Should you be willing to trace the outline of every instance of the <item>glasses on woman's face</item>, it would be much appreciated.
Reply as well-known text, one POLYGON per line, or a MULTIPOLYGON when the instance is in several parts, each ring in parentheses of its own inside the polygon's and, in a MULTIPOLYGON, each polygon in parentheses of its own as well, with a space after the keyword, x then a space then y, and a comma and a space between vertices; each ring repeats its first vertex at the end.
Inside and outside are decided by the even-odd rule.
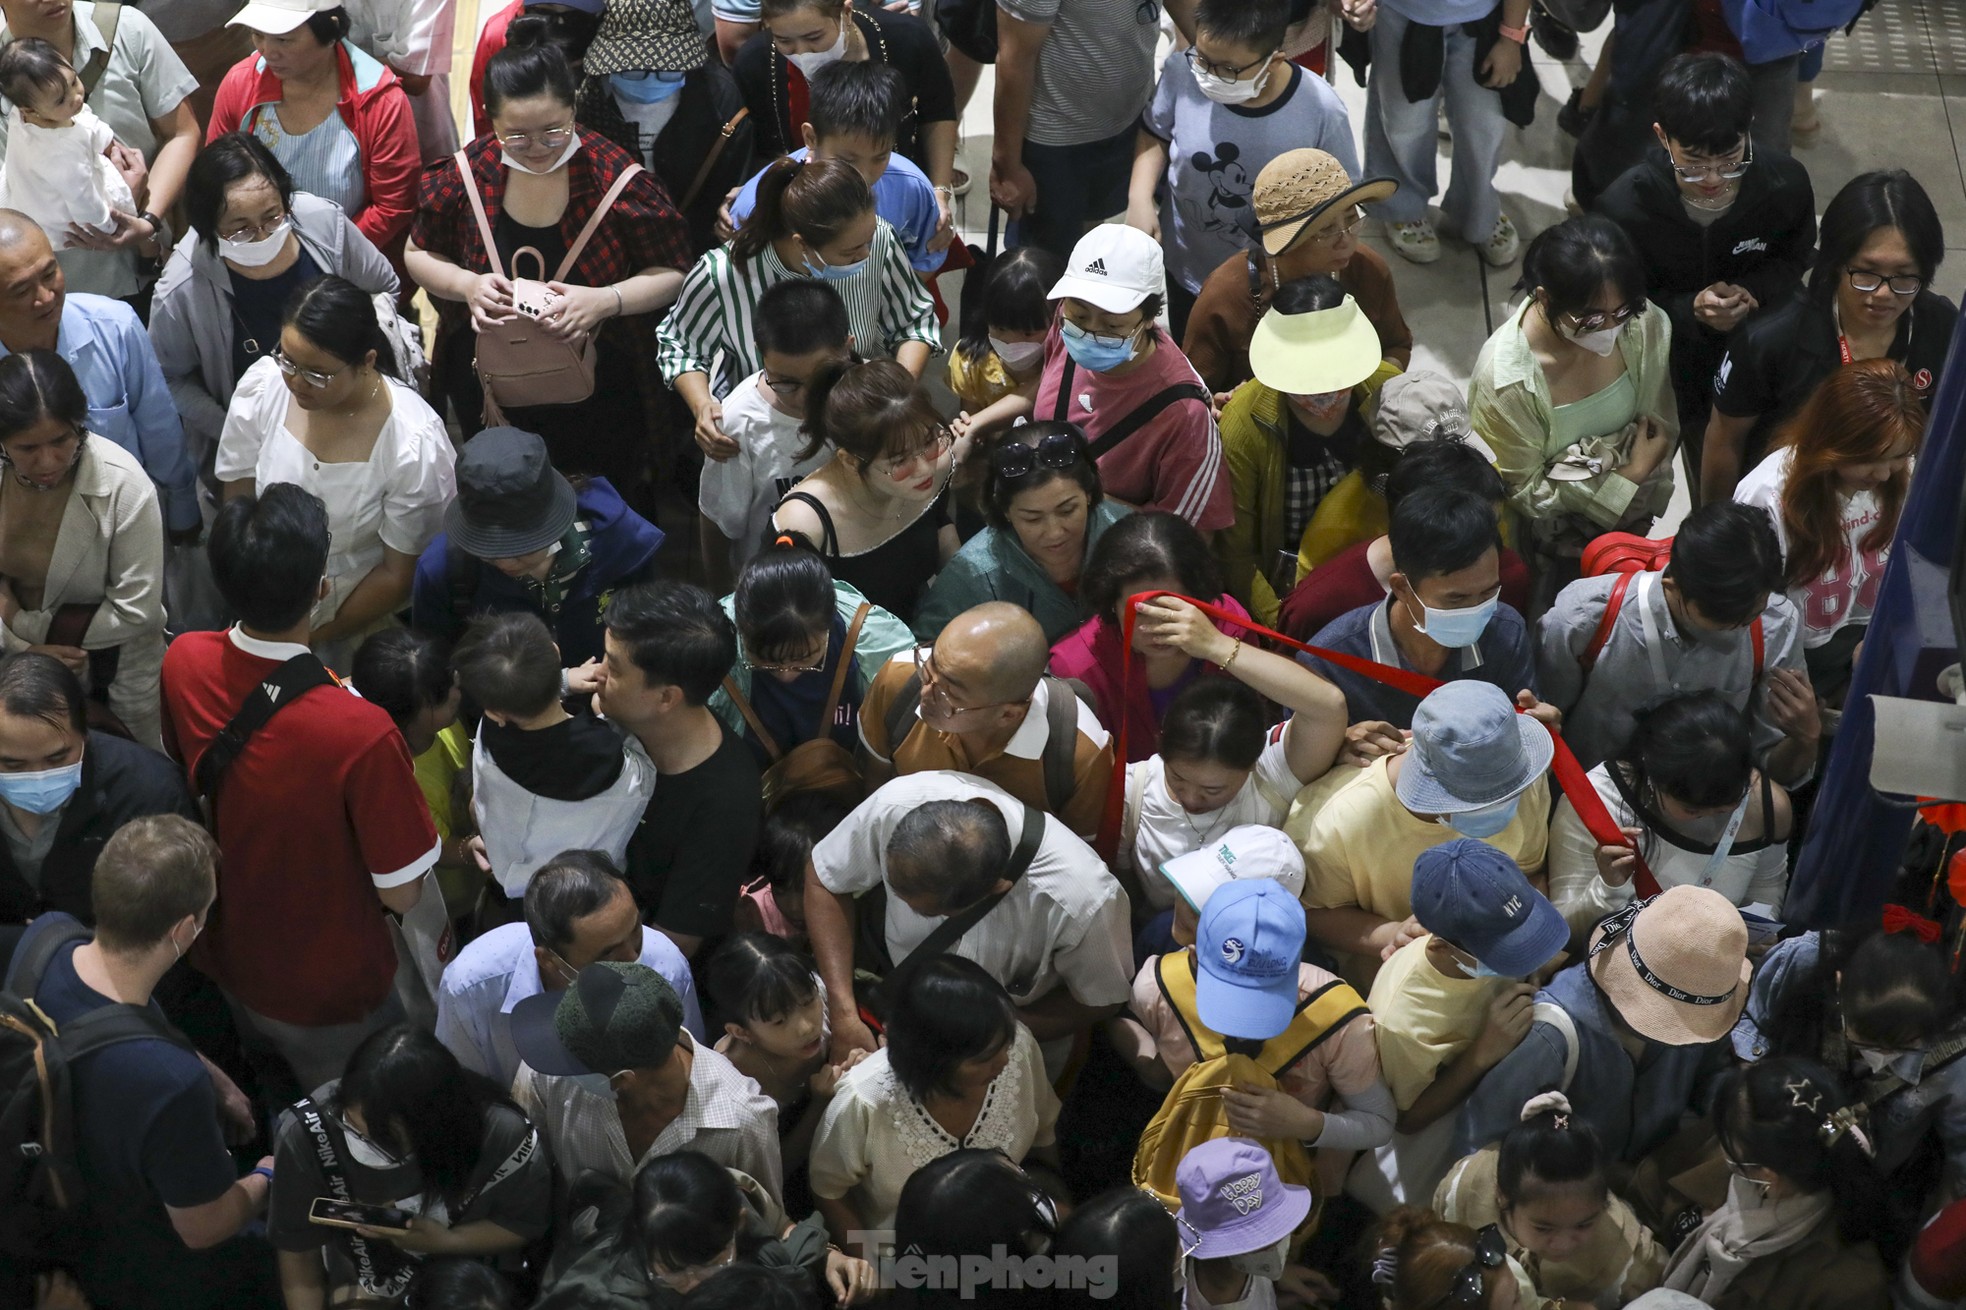
POLYGON ((1480 1310, 1487 1304, 1487 1292, 1484 1282, 1485 1271, 1502 1267, 1506 1257, 1506 1243, 1496 1224, 1488 1224, 1478 1231, 1473 1258, 1456 1273, 1449 1291, 1436 1305, 1459 1307, 1463 1310, 1480 1310))
POLYGON ((1720 159, 1684 160, 1675 153, 1670 153, 1674 170, 1679 179, 1690 184, 1696 184, 1710 178, 1727 181, 1736 180, 1745 175, 1753 161, 1751 137, 1743 137, 1741 144, 1720 159))
POLYGON ((574 130, 571 119, 567 125, 535 132, 499 135, 497 139, 508 151, 523 152, 535 148, 546 150, 558 150, 563 148, 573 139, 574 130))
POLYGON ((952 447, 954 438, 948 428, 938 429, 927 445, 905 455, 884 457, 872 461, 868 467, 875 475, 901 482, 919 462, 935 462, 952 447))
POLYGON ((1325 247, 1334 246, 1355 236, 1364 221, 1364 214, 1361 208, 1355 205, 1350 208, 1350 214, 1339 222, 1315 231, 1306 238, 1308 243, 1325 247))
POLYGON ((1894 295, 1907 298, 1917 295, 1925 285, 1925 279, 1916 275, 1888 275, 1872 270, 1852 266, 1846 268, 1846 276, 1852 288, 1861 293, 1870 294, 1887 285, 1894 295))
POLYGON ((808 653, 803 659, 786 662, 764 662, 751 659, 747 649, 741 649, 740 662, 747 671, 755 673, 801 675, 823 671, 830 642, 823 639, 814 639, 818 654, 808 653))
POLYGON ((1581 314, 1566 313, 1561 316, 1573 330, 1582 333, 1595 332, 1611 326, 1626 323, 1643 312, 1645 305, 1642 301, 1607 311, 1591 311, 1581 314))
POLYGON ((345 364, 340 368, 328 373, 324 373, 299 366, 287 356, 282 347, 276 346, 271 354, 283 376, 291 380, 298 379, 314 389, 323 389, 330 385, 335 378, 353 366, 345 364))
POLYGON ((1008 442, 991 452, 992 471, 1000 482, 1011 483, 1026 479, 1042 468, 1061 470, 1074 468, 1085 455, 1086 447, 1084 438, 1075 433, 1054 433, 1041 439, 1035 447, 1021 442, 1008 442))
POLYGON ((271 236, 288 218, 282 213, 266 220, 257 226, 239 226, 229 231, 221 231, 219 235, 222 239, 238 241, 261 241, 271 236))

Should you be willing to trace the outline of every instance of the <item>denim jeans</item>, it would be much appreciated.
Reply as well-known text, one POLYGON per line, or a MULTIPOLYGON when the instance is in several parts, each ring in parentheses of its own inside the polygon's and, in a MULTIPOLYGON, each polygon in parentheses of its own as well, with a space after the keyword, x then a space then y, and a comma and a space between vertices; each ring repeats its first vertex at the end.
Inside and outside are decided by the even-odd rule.
POLYGON ((1368 87, 1364 165, 1368 176, 1392 176, 1400 187, 1395 194, 1371 207, 1373 216, 1388 222, 1414 222, 1426 219, 1428 203, 1437 191, 1437 105, 1444 94, 1452 138, 1452 178, 1441 205, 1446 222, 1470 243, 1485 243, 1502 214, 1493 179, 1499 162, 1506 124, 1499 95, 1476 80, 1475 41, 1458 23, 1445 29, 1442 82, 1434 97, 1416 104, 1406 99, 1400 72, 1400 49, 1409 21, 1384 3, 1370 34, 1372 63, 1368 87))
POLYGON ((1121 212, 1125 208, 1137 130, 1131 127, 1122 133, 1104 140, 1069 146, 1052 146, 1026 141, 1021 159, 1036 183, 1038 205, 1034 211, 1010 225, 1006 240, 1007 249, 1033 244, 1067 258, 1088 227, 1121 212))

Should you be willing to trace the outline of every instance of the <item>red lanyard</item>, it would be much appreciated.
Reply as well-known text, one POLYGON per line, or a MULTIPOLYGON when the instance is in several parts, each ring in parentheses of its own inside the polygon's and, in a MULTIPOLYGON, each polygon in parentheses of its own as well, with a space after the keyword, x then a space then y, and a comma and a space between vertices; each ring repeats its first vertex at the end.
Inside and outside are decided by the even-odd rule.
POLYGON ((1842 365, 1847 366, 1853 362, 1853 357, 1845 335, 1839 332, 1838 337, 1838 345, 1842 365))

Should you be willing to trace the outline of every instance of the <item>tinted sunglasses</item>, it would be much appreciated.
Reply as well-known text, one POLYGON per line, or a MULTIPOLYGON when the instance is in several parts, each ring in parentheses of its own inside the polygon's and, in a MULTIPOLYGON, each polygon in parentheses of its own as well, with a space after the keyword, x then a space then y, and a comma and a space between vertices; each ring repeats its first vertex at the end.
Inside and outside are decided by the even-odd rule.
POLYGON ((1077 433, 1055 433, 1044 437, 1034 446, 1011 440, 991 451, 991 464, 994 475, 1002 481, 1011 482, 1027 478, 1041 468, 1060 470, 1073 468, 1084 458, 1087 448, 1085 439, 1077 433))
POLYGON ((1473 1259, 1455 1274, 1453 1283, 1448 1292, 1436 1305, 1458 1307, 1462 1310, 1481 1310, 1488 1302, 1483 1276, 1486 1270, 1501 1268, 1506 1258, 1506 1243, 1496 1224, 1489 1224, 1480 1229, 1477 1235, 1473 1259))

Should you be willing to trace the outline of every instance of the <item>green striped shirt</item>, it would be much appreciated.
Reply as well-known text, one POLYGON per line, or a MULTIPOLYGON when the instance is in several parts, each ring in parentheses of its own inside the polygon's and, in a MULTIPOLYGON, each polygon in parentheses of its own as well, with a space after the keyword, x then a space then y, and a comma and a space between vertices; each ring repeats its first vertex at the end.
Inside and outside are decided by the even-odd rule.
MULTIPOLYGON (((769 244, 752 260, 739 264, 726 245, 705 253, 689 271, 678 299, 658 326, 658 364, 665 380, 672 388, 680 375, 697 371, 711 376, 713 394, 722 398, 737 381, 762 367, 753 332, 756 303, 767 288, 798 275, 784 265, 769 244)), ((864 355, 893 354, 904 341, 922 341, 939 352, 941 338, 931 298, 909 263, 904 249, 885 220, 878 220, 869 259, 852 277, 829 283, 843 300, 856 344, 864 355)))

